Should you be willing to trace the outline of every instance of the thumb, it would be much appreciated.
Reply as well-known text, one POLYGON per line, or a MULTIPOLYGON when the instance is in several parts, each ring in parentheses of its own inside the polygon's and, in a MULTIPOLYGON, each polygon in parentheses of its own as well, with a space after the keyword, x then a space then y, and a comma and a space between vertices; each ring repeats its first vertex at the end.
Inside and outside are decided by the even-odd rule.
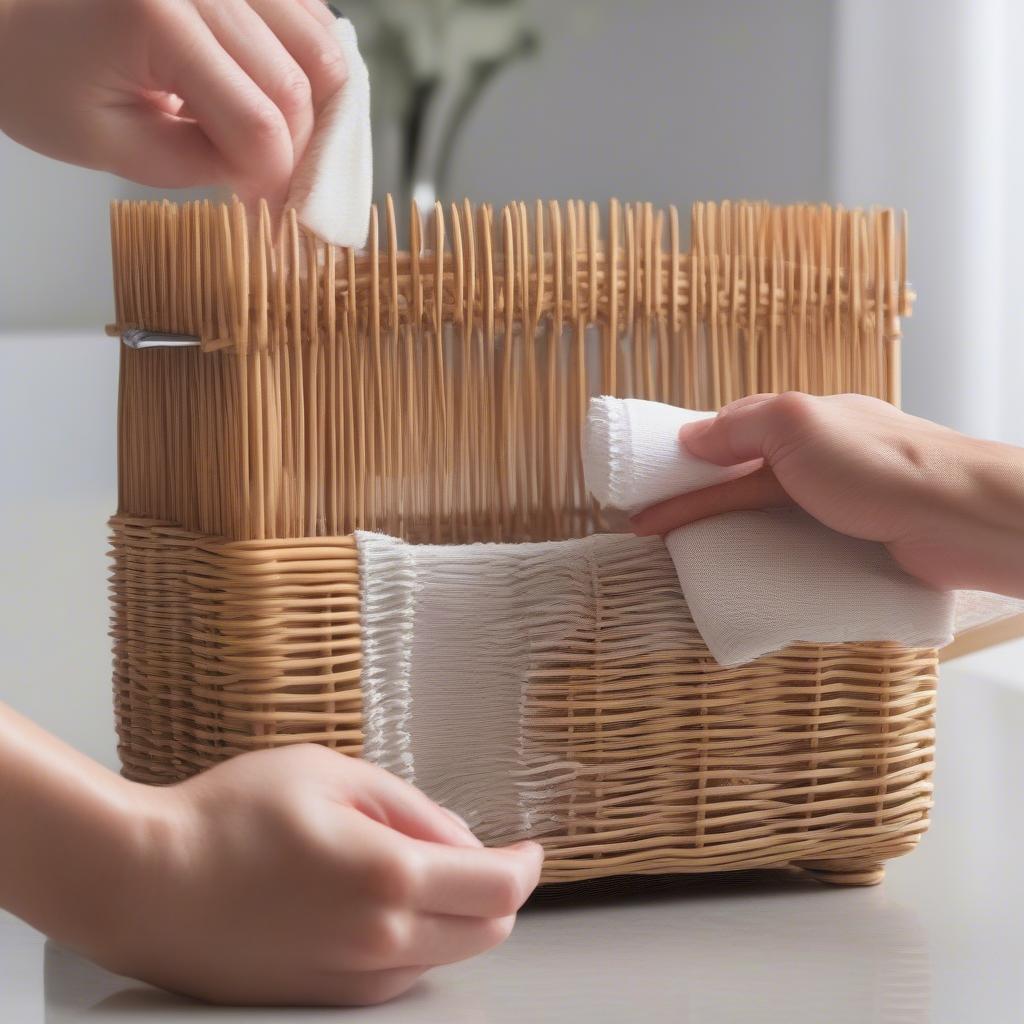
POLYGON ((671 498, 642 511, 630 520, 632 531, 640 536, 663 535, 697 520, 730 512, 784 507, 792 504, 792 500, 769 467, 764 467, 745 476, 671 498))
POLYGON ((353 761, 353 767, 357 766, 356 790, 350 796, 350 802, 353 807, 372 819, 412 838, 446 845, 479 847, 483 845, 475 836, 464 821, 452 812, 434 802, 419 789, 381 768, 364 761, 353 761))
POLYGON ((780 395, 756 395, 741 399, 722 408, 716 417, 685 424, 679 431, 679 440, 691 454, 698 458, 723 466, 729 466, 764 458, 770 465, 772 453, 777 450, 781 442, 806 426, 817 399, 801 393, 789 392, 780 395))

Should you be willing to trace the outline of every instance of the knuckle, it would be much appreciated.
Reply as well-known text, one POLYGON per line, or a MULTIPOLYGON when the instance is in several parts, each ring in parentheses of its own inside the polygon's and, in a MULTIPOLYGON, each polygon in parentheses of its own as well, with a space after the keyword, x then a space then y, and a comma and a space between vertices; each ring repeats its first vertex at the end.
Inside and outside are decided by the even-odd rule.
POLYGON ((295 66, 282 74, 276 91, 278 100, 282 110, 291 115, 312 106, 312 90, 309 80, 299 67, 295 66))
POLYGON ((288 136, 287 126, 280 111, 269 102, 254 102, 248 114, 248 129, 255 141, 261 145, 278 143, 288 136))
POLYGON ((511 873, 507 873, 495 884, 494 901, 494 909, 497 916, 503 918, 516 913, 522 904, 525 898, 523 887, 517 877, 511 873))
POLYGON ((371 898, 380 903, 391 906, 407 906, 412 904, 417 887, 417 865, 411 856, 395 853, 379 856, 368 866, 366 882, 367 891, 371 898))
POLYGON ((282 771, 286 766, 296 772, 305 772, 316 766, 319 757, 316 745, 307 743, 287 745, 268 751, 258 751, 257 754, 269 753, 271 757, 275 758, 275 765, 278 771, 282 771))
POLYGON ((322 764, 334 763, 337 756, 336 752, 323 745, 309 742, 305 742, 289 748, 295 751, 297 756, 307 762, 318 766, 322 764))
POLYGON ((366 955, 376 962, 385 964, 397 958, 409 945, 411 929, 411 923, 408 915, 392 911, 377 914, 367 924, 361 937, 361 945, 366 955))
POLYGON ((516 920, 516 914, 511 914, 489 920, 485 929, 485 938, 488 948, 492 948, 505 942, 511 936, 516 920))
POLYGON ((340 48, 333 46, 321 52, 319 78, 321 87, 326 95, 331 95, 345 85, 349 77, 348 65, 344 55, 340 48))
POLYGON ((813 422, 817 414, 817 403, 814 397, 798 391, 788 391, 779 395, 775 400, 775 411, 783 425, 789 429, 804 429, 813 422))

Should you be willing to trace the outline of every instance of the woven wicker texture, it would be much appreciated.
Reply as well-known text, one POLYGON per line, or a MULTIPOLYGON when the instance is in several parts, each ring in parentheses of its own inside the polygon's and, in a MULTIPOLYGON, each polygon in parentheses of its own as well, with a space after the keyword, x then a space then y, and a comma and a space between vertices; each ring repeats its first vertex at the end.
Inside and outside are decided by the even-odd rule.
MULTIPOLYGON (((389 204, 383 240, 374 210, 368 255, 328 248, 289 221, 275 241, 266 211, 251 225, 240 206, 116 204, 113 220, 117 333, 131 327, 195 334, 200 349, 122 351, 118 516, 113 520, 115 689, 121 758, 130 777, 168 783, 243 750, 312 739, 354 754, 361 750, 360 603, 354 530, 371 528, 413 541, 543 540, 586 535, 607 525, 584 493, 579 437, 591 394, 635 395, 709 410, 745 393, 793 388, 819 393, 857 391, 899 401, 899 320, 912 301, 905 282, 905 232, 891 212, 704 203, 693 208, 690 251, 682 251, 677 213, 612 203, 603 230, 597 206, 574 203, 452 209, 425 226, 414 215, 410 250, 399 251, 389 204)), ((538 729, 594 766, 558 833, 544 835, 549 882, 619 872, 671 872, 801 862, 840 882, 877 882, 882 860, 909 850, 928 823, 935 655, 874 644, 796 647, 741 669, 720 669, 694 634, 681 634, 677 651, 631 649, 608 661, 604 621, 579 653, 556 659, 529 687, 538 729)), ((641 593, 620 615, 658 614, 641 593)))
MULTIPOLYGON (((593 573, 593 599, 560 650, 541 643, 531 659, 521 729, 532 760, 572 765, 572 773, 535 799, 538 836, 547 848, 546 881, 630 872, 707 871, 843 859, 874 876, 881 861, 911 849, 926 826, 931 790, 935 665, 934 653, 897 650, 888 645, 798 646, 740 669, 723 669, 711 659, 688 615, 668 553, 655 540, 626 565, 605 559, 593 573)), ((316 741, 354 755, 361 751, 359 575, 355 546, 349 537, 270 542, 218 542, 171 525, 119 517, 113 521, 116 566, 114 592, 115 682, 123 764, 131 778, 160 783, 177 780, 233 754, 282 743, 316 741)), ((515 838, 488 806, 457 806, 488 840, 515 838)), ((536 608, 532 627, 539 634, 565 629, 557 614, 536 608)), ((461 786, 462 764, 446 786, 435 779, 426 789, 443 800, 461 786)))

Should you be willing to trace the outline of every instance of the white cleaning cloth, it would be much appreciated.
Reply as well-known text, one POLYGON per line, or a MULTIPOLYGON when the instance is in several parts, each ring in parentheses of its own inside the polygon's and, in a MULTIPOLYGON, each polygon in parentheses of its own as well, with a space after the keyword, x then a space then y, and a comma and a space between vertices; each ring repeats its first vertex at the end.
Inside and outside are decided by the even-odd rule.
POLYGON ((572 686, 564 681, 574 667, 585 686, 612 679, 638 657, 700 643, 660 540, 626 535, 598 535, 571 541, 521 544, 413 545, 375 533, 358 533, 362 604, 364 757, 415 784, 465 820, 484 842, 507 842, 557 829, 588 768, 572 760, 558 713, 572 686), (532 708, 526 699, 529 686, 554 691, 532 708))
POLYGON ((691 411, 651 401, 600 397, 591 400, 586 424, 582 457, 587 488, 602 506, 623 511, 631 515, 669 498, 744 475, 750 468, 719 466, 689 455, 680 444, 677 436, 682 425, 712 417, 713 413, 691 411))
MULTIPOLYGON (((742 664, 800 641, 813 643, 893 641, 909 647, 940 647, 953 639, 956 595, 936 590, 913 579, 893 562, 883 545, 850 538, 831 530, 797 509, 757 512, 736 512, 699 521, 670 533, 665 539, 692 615, 712 655, 725 667, 742 664)), ((592 399, 586 431, 584 465, 588 489, 601 504, 633 513, 669 497, 742 475, 742 469, 716 467, 687 453, 676 437, 682 424, 708 415, 645 401, 604 397, 592 399)))
POLYGON ((956 593, 957 604, 955 630, 958 637, 971 630, 995 624, 1009 618, 1024 614, 1024 599, 1010 597, 980 591, 962 590, 956 593))
POLYGON ((372 201, 373 169, 370 109, 370 89, 368 71, 360 52, 354 27, 348 19, 337 19, 333 30, 341 46, 348 68, 347 80, 336 96, 325 103, 318 117, 312 138, 292 180, 286 205, 295 209, 300 223, 331 244, 353 248, 364 248, 367 239, 372 201))
POLYGON ((693 617, 711 653, 724 666, 740 665, 783 648, 794 642, 833 643, 868 641, 895 641, 906 647, 941 647, 953 638, 955 595, 931 588, 909 576, 894 562, 883 545, 851 538, 826 528, 799 509, 733 512, 705 519, 670 533, 665 539, 693 617))

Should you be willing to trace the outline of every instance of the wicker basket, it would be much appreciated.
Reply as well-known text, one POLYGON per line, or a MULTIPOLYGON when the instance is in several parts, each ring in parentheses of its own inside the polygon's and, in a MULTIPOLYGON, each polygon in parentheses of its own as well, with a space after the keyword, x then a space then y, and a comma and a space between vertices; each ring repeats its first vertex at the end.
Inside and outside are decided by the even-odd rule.
MULTIPOLYGON (((437 210, 426 232, 414 210, 409 251, 399 251, 390 202, 382 246, 375 210, 368 254, 331 249, 289 221, 274 239, 266 210, 251 224, 240 206, 119 203, 112 210, 118 334, 133 328, 195 337, 196 346, 122 350, 119 428, 119 511, 112 521, 116 717, 124 772, 144 782, 169 783, 245 750, 311 740, 359 755, 362 741, 360 582, 353 532, 364 527, 423 542, 564 539, 608 528, 584 490, 578 442, 591 394, 632 395, 707 409, 756 391, 861 392, 899 402, 899 319, 911 306, 905 279, 905 229, 891 213, 741 203, 694 206, 689 251, 681 250, 677 212, 611 203, 603 230, 597 206, 574 203, 437 210)), ((911 850, 926 827, 931 795, 936 654, 882 644, 800 645, 737 670, 718 667, 691 628, 670 648, 607 656, 614 608, 638 618, 661 613, 636 589, 610 593, 588 643, 526 683, 526 697, 550 750, 570 749, 588 774, 563 810, 563 827, 539 837, 547 849, 546 882, 620 873, 694 872, 797 864, 832 882, 878 882, 884 860, 911 850)), ((668 593, 672 572, 668 559, 652 565, 649 592, 668 593)), ((676 594, 673 614, 688 622, 684 599, 676 594)))

